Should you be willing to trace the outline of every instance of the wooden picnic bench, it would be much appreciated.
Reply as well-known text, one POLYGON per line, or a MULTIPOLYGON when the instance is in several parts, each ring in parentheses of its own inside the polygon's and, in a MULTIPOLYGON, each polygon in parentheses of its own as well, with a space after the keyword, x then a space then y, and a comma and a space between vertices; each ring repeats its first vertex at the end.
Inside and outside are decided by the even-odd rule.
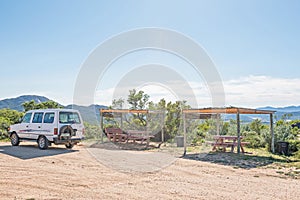
POLYGON ((149 134, 151 134, 151 131, 145 131, 133 130, 129 130, 125 132, 120 128, 105 128, 105 132, 109 141, 118 142, 124 142, 129 143, 127 142, 131 140, 135 143, 137 141, 141 141, 141 144, 143 144, 143 142, 147 142, 147 146, 149 143, 151 138, 155 137, 149 134))
POLYGON ((125 142, 127 139, 128 135, 123 133, 123 130, 119 128, 105 128, 105 132, 109 141, 118 142, 125 142))
MULTIPOLYGON (((232 153, 234 150, 234 148, 238 146, 238 137, 236 136, 229 136, 221 135, 219 136, 214 136, 214 142, 207 142, 207 143, 212 145, 213 147, 213 151, 220 147, 221 147, 224 152, 226 151, 226 148, 230 147, 232 153)), ((244 146, 250 143, 248 142, 240 142, 240 146, 242 153, 245 153, 244 146)), ((241 135, 240 137, 241 141, 243 138, 241 135)))
POLYGON ((155 137, 154 136, 149 134, 151 134, 151 131, 143 131, 133 130, 129 130, 127 131, 126 131, 128 135, 127 136, 127 143, 129 140, 133 140, 134 144, 137 141, 141 141, 141 143, 142 145, 144 141, 146 141, 148 146, 150 139, 151 138, 155 137))

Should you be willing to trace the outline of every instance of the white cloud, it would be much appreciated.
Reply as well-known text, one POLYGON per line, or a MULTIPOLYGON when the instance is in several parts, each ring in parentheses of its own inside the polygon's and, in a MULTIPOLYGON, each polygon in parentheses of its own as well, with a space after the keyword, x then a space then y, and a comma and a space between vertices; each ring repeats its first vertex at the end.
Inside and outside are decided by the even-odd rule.
POLYGON ((126 86, 124 85, 118 88, 112 88, 101 90, 97 90, 95 98, 95 103, 100 104, 107 105, 111 105, 112 100, 120 98, 126 99, 128 94, 129 89, 133 89, 134 88, 138 90, 143 90, 146 94, 150 95, 150 100, 154 102, 158 102, 164 98, 167 102, 172 101, 183 100, 187 100, 189 104, 193 106, 193 107, 197 107, 197 101, 200 101, 202 105, 206 105, 211 103, 210 95, 208 91, 203 84, 191 83, 180 81, 171 81, 166 84, 148 82, 150 83, 146 83, 146 84, 126 86), (196 97, 196 93, 198 93, 198 98, 196 97))
POLYGON ((243 77, 235 80, 225 81, 224 86, 226 96, 226 100, 227 104, 239 106, 249 107, 270 106, 275 106, 300 105, 300 79, 277 78, 265 76, 249 76, 247 77, 243 77))
MULTIPOLYGON (((246 107, 277 106, 300 105, 300 79, 277 78, 265 76, 247 76, 232 80, 224 81, 223 83, 226 101, 226 105, 246 107)), ((179 90, 177 91, 172 91, 165 87, 158 84, 140 86, 136 89, 141 89, 150 95, 150 100, 157 102, 161 99, 164 98, 169 101, 174 101, 178 100, 178 96, 175 94, 185 95, 188 100, 192 95, 190 91, 183 91, 184 87, 179 87, 177 82, 175 80, 172 84, 179 90)), ((207 86, 202 82, 189 82, 190 87, 193 89, 193 92, 196 97, 198 105, 192 105, 192 107, 208 107, 212 106, 211 94, 207 86)), ((95 101, 96 104, 110 105, 115 92, 115 88, 111 88, 104 90, 100 90, 96 92, 95 101)), ((128 91, 124 88, 125 99, 127 97, 128 91)))
POLYGON ((101 90, 96 91, 95 98, 95 104, 106 105, 106 106, 111 105, 113 98, 114 88, 107 88, 109 89, 101 90))

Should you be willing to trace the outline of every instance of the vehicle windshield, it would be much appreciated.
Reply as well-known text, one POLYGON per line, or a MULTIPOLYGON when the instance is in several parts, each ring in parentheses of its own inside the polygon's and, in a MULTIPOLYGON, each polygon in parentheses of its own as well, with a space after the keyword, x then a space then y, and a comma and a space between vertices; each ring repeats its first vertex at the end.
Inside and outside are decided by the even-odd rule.
POLYGON ((33 113, 26 113, 23 118, 22 117, 21 123, 30 123, 31 118, 32 114, 33 113))
POLYGON ((81 123, 80 118, 78 113, 74 112, 60 112, 59 115, 59 122, 63 124, 79 124, 81 123))

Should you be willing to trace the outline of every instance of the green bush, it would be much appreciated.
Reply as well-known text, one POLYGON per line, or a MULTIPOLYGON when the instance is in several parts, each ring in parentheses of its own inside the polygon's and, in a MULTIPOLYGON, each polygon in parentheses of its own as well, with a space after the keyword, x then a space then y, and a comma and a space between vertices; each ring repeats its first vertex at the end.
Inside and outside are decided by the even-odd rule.
POLYGON ((250 131, 245 133, 244 132, 245 138, 242 140, 250 143, 246 146, 253 148, 256 148, 265 147, 265 143, 266 144, 263 137, 262 136, 257 134, 258 133, 254 131, 250 131))
POLYGON ((92 125, 88 123, 84 122, 85 130, 85 139, 100 139, 101 137, 101 130, 100 126, 94 125, 92 125))
POLYGON ((300 160, 300 150, 299 150, 293 154, 295 158, 300 160))
POLYGON ((300 151, 300 140, 290 140, 286 141, 289 143, 289 151, 290 153, 294 153, 298 151, 300 151))

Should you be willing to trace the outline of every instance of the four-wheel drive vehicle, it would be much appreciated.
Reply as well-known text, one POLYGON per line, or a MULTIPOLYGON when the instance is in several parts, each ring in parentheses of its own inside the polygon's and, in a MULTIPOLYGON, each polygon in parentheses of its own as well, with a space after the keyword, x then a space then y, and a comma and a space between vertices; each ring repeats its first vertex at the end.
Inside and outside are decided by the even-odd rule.
POLYGON ((43 110, 33 110, 26 112, 20 123, 10 126, 9 131, 10 132, 11 144, 14 146, 18 146, 21 141, 26 140, 30 140, 37 141, 39 149, 47 149, 52 143, 57 144, 64 144, 68 148, 72 148, 76 144, 80 142, 84 137, 84 127, 82 119, 79 112, 77 110, 67 109, 47 109, 43 110))

